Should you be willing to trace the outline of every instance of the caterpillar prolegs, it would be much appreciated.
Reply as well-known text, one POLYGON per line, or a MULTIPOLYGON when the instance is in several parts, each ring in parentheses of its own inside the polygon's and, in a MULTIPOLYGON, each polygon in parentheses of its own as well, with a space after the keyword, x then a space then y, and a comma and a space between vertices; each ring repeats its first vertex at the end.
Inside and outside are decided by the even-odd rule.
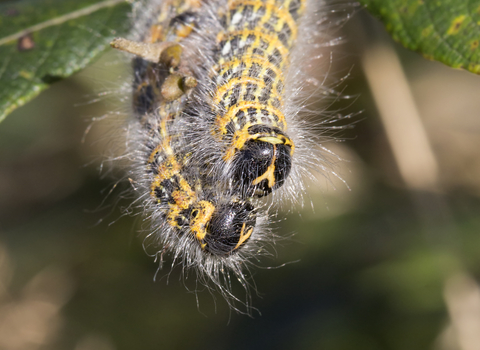
POLYGON ((111 46, 134 54, 133 108, 135 116, 130 137, 131 153, 136 155, 131 175, 139 186, 140 197, 152 222, 151 238, 159 242, 187 267, 195 267, 201 276, 211 280, 228 296, 229 290, 221 281, 230 269, 246 288, 246 278, 242 272, 249 257, 264 251, 260 242, 269 241, 262 229, 268 221, 268 208, 260 198, 286 187, 288 192, 303 191, 300 174, 308 171, 308 165, 324 168, 323 157, 312 150, 319 140, 296 120, 297 114, 306 106, 296 104, 299 90, 297 67, 291 72, 292 60, 297 65, 308 52, 296 52, 299 35, 308 42, 308 27, 300 25, 313 2, 307 5, 306 0, 167 0, 136 2, 136 27, 134 40, 116 39, 111 46))

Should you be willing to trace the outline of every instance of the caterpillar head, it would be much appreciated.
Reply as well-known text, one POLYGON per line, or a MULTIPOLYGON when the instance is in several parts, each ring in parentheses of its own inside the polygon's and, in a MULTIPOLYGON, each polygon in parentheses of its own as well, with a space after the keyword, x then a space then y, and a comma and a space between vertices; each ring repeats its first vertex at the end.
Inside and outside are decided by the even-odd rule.
POLYGON ((214 255, 223 256, 233 253, 247 242, 251 236, 256 224, 256 212, 250 203, 242 202, 231 202, 225 204, 219 205, 214 211, 206 228, 206 234, 203 240, 202 247, 205 250, 214 255))
POLYGON ((251 136, 236 153, 230 168, 235 183, 234 187, 239 191, 243 197, 262 197, 269 194, 274 190, 282 186, 290 173, 292 165, 292 154, 294 149, 293 142, 278 129, 264 126, 252 126, 248 131, 251 136))

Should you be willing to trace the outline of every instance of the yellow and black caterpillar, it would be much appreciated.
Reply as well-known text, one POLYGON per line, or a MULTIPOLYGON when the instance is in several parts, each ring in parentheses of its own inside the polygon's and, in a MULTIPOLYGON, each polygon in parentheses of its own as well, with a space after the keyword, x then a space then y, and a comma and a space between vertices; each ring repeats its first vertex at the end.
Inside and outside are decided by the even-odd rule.
POLYGON ((297 21, 304 11, 305 1, 300 0, 246 1, 237 0, 228 2, 228 10, 223 18, 224 28, 217 36, 218 43, 213 76, 215 91, 211 100, 212 109, 216 115, 212 132, 226 147, 222 158, 229 166, 228 174, 233 177, 233 186, 238 187, 244 196, 264 196, 283 184, 291 169, 291 158, 294 152, 294 143, 287 135, 287 123, 283 109, 285 72, 288 67, 289 54, 297 34, 297 21))
POLYGON ((130 130, 134 139, 131 153, 135 158, 135 167, 131 174, 135 180, 137 192, 141 193, 144 210, 151 222, 152 226, 147 236, 148 244, 163 245, 159 253, 173 253, 174 263, 178 262, 186 268, 194 268, 200 281, 207 284, 211 280, 227 298, 230 292, 225 282, 229 272, 233 272, 238 280, 247 288, 246 279, 243 273, 245 262, 252 254, 257 252, 258 242, 262 240, 262 236, 253 235, 258 222, 262 221, 261 213, 249 202, 228 193, 218 193, 212 183, 195 167, 189 164, 189 156, 181 139, 176 132, 176 120, 181 116, 174 110, 179 107, 177 103, 168 103, 159 108, 156 112, 142 117, 130 130))
POLYGON ((130 153, 134 160, 130 174, 152 226, 148 239, 164 246, 159 252, 172 252, 175 261, 181 260, 185 268, 194 267, 204 281, 212 280, 225 296, 230 296, 230 270, 247 290, 247 279, 243 272, 250 257, 265 253, 262 242, 272 242, 272 236, 265 229, 269 215, 265 204, 260 198, 284 188, 290 197, 301 202, 301 194, 304 190, 301 173, 311 176, 310 168, 325 170, 328 166, 323 155, 313 150, 320 144, 314 130, 296 119, 298 112, 307 109, 304 101, 298 106, 303 89, 294 78, 305 77, 295 65, 306 60, 309 50, 298 50, 316 36, 311 34, 309 25, 301 25, 303 16, 309 12, 306 0, 152 0, 136 3, 136 26, 134 40, 116 39, 111 46, 134 54, 133 112, 136 118, 129 131, 130 153), (303 37, 300 47, 297 37, 303 37))
POLYGON ((188 155, 182 153, 182 147, 172 135, 170 128, 174 129, 175 115, 170 114, 165 110, 160 110, 156 116, 143 123, 149 137, 146 141, 146 172, 150 186, 150 196, 154 203, 156 212, 160 215, 159 220, 166 223, 174 232, 175 237, 188 236, 188 240, 195 239, 199 248, 213 255, 228 255, 241 247, 250 237, 256 224, 256 213, 252 204, 231 197, 223 196, 219 198, 211 186, 196 169, 188 166, 188 155))

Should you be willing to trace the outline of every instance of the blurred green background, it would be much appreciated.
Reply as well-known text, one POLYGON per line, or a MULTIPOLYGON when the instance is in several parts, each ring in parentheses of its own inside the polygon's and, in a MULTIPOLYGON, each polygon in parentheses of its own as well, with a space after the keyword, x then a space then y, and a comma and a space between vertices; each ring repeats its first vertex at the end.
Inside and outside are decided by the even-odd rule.
POLYGON ((258 292, 253 294, 253 318, 231 312, 221 297, 201 290, 197 296, 186 288, 177 267, 167 280, 168 266, 153 280, 158 265, 143 251, 138 233, 142 218, 121 215, 121 208, 129 203, 118 200, 123 188, 109 192, 121 172, 99 169, 106 154, 122 146, 110 135, 118 130, 125 107, 116 82, 128 79, 128 70, 114 52, 108 54, 82 73, 54 85, 34 101, 11 114, 0 127, 0 349, 73 349, 77 350, 152 349, 206 349, 439 350, 478 350, 480 345, 480 225, 480 77, 425 60, 393 43, 377 22, 360 11, 338 34, 347 38, 347 43, 334 48, 332 74, 336 79, 351 73, 339 89, 354 98, 334 104, 343 114, 364 111, 347 122, 356 125, 339 133, 344 142, 331 142, 324 145, 345 159, 336 169, 350 187, 332 177, 311 188, 309 194, 316 207, 314 211, 308 206, 274 225, 276 234, 292 237, 277 244, 275 256, 262 261, 253 273, 258 292), (120 116, 106 118, 89 128, 92 119, 112 113, 120 116), (112 98, 105 98, 101 92, 111 92, 112 98))

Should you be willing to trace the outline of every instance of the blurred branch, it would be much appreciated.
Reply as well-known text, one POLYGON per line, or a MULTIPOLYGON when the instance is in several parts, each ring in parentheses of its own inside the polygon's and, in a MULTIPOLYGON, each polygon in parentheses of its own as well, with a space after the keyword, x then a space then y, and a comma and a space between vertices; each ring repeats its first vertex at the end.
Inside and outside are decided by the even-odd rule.
POLYGON ((444 297, 455 333, 455 340, 462 350, 478 350, 480 342, 480 288, 462 267, 462 257, 457 251, 452 238, 457 229, 451 217, 449 205, 442 194, 437 161, 400 61, 392 45, 377 32, 368 32, 368 43, 362 54, 362 65, 397 165, 404 182, 411 191, 414 203, 427 233, 436 249, 445 250, 459 261, 456 271, 444 266, 439 261, 438 267, 446 276, 444 297))

